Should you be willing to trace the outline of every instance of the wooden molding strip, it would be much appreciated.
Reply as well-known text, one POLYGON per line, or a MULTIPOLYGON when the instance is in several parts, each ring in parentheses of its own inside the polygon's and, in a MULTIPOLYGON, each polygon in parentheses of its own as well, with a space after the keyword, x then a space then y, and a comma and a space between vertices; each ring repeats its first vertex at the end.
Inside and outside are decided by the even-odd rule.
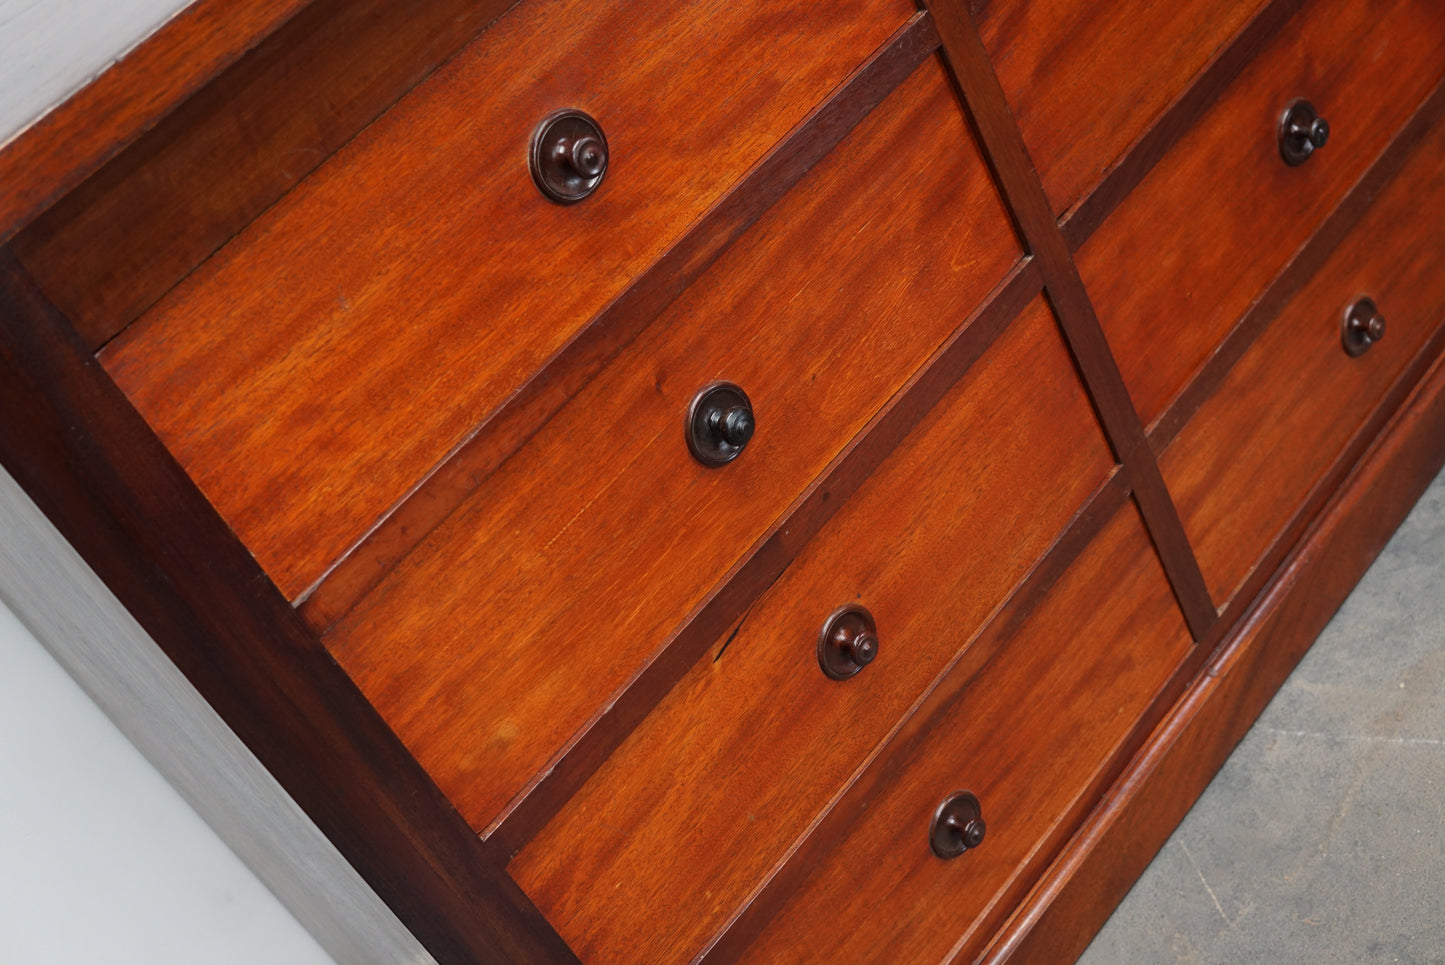
POLYGON ((826 100, 803 120, 675 244, 562 347, 517 392, 481 421, 472 432, 295 601, 309 625, 323 633, 344 616, 410 551, 525 442, 768 209, 821 160, 938 47, 938 38, 927 12, 917 14, 826 100))
POLYGON ((1076 252, 1122 201, 1190 128, 1219 98, 1238 75, 1300 8, 1303 0, 1271 0, 1205 67, 1155 122, 1106 172, 1094 188, 1060 221, 1069 249, 1076 252))
POLYGON ((984 960, 990 965, 1047 965, 1076 960, 1161 847, 1378 554, 1445 461, 1445 359, 1440 359, 1422 379, 1300 540, 1258 601, 1245 613, 1220 654, 1153 735, 1142 752, 1004 930, 984 960))
POLYGON ((1040 291, 1039 276, 1031 260, 1025 259, 1014 270, 809 486, 681 624, 653 657, 631 676, 484 831, 484 836, 508 858, 521 849, 561 808, 733 622, 780 576, 796 555, 971 366, 1040 291))
MULTIPOLYGON (((737 960, 805 881, 811 872, 895 779, 922 742, 936 732, 936 725, 965 694, 970 684, 1116 512, 1125 505, 1130 491, 1118 466, 1105 482, 1094 492, 1039 561, 942 670, 857 769, 850 781, 829 800, 742 904, 726 920, 693 961, 717 965, 737 960)), ((1081 813, 1070 829, 1084 818, 1081 813)))
MULTIPOLYGON (((514 0, 315 0, 253 50, 215 78, 12 239, 14 252, 50 300, 68 317, 92 349, 98 350, 204 261, 495 20, 514 0)), ((150 90, 148 77, 136 80, 138 90, 150 90)))
POLYGON ((1220 384, 1228 372, 1296 293, 1309 281, 1368 210, 1377 195, 1387 187, 1431 128, 1445 115, 1445 80, 1438 84, 1310 239, 1299 249, 1270 285, 1250 306, 1230 332, 1150 428, 1149 440, 1154 453, 1162 453, 1220 384))
POLYGON ((934 16, 946 60, 970 112, 1005 199, 1014 216, 1027 248, 1038 262, 1048 296, 1118 461, 1126 467, 1140 511, 1195 640, 1204 639, 1218 615, 1129 395, 1071 255, 979 35, 962 0, 926 0, 934 16))
POLYGON ((336 664, 117 388, 62 315, 49 304, 6 248, 0 253, 0 462, 211 706, 440 963, 571 963, 577 959, 505 872, 497 853, 478 839, 336 664))
POLYGON ((304 8, 308 0, 199 0, 172 19, 85 88, 17 136, 0 153, 0 243, 8 240, 17 230, 191 96, 198 89, 304 8))

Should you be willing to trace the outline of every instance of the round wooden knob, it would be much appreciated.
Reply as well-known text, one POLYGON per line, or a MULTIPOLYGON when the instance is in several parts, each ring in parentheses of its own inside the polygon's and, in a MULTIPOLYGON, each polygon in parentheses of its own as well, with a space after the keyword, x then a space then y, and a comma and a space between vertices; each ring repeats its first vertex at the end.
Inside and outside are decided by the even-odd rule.
POLYGON ((876 624, 872 615, 867 609, 857 604, 848 604, 834 611, 828 618, 820 631, 817 643, 817 654, 820 667, 830 679, 842 680, 855 675, 877 657, 879 648, 876 624))
POLYGON ((733 382, 715 382, 696 392, 688 410, 685 429, 689 451, 699 462, 712 467, 724 465, 737 457, 755 435, 756 425, 754 411, 746 393, 733 382))
POLYGON ((544 119, 534 132, 530 155, 530 169, 534 182, 545 196, 558 203, 569 204, 579 201, 593 193, 601 183, 608 165, 608 151, 606 139, 596 121, 585 113, 572 108, 555 112, 544 119))
POLYGON ((946 798, 935 811, 930 829, 930 846, 936 856, 945 859, 953 859, 982 844, 986 833, 986 825, 982 817, 980 803, 975 795, 966 791, 958 791, 946 798))
POLYGON ((730 446, 739 449, 745 446, 752 437, 756 427, 751 409, 748 405, 740 403, 726 409, 716 408, 711 409, 708 414, 708 429, 718 439, 730 446))
POLYGON ((1318 115, 1312 104, 1304 100, 1296 100, 1290 104, 1282 115, 1279 128, 1279 147, 1281 155, 1288 165, 1295 166, 1302 164, 1318 149, 1324 147, 1328 140, 1330 131, 1328 122, 1318 115))
POLYGON ((1351 357, 1357 357, 1365 352, 1376 342, 1381 340, 1385 334, 1385 320, 1371 298, 1363 297, 1355 301, 1346 311, 1342 326, 1341 338, 1344 349, 1351 357))

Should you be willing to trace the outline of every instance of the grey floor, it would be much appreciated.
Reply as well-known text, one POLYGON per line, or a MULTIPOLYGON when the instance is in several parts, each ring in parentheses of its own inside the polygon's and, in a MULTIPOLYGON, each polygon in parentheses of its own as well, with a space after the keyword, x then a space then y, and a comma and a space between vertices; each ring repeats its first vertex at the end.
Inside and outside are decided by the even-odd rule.
POLYGON ((1445 478, 1436 479, 1395 537, 1083 957, 1081 965, 1336 965, 1445 963, 1445 628, 1445 478))

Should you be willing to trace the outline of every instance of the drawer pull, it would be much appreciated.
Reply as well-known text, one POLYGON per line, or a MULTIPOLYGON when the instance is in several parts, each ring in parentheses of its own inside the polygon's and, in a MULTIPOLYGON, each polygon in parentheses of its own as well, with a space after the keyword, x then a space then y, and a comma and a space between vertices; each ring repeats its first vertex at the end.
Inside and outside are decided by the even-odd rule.
POLYGON ((1304 100, 1296 100, 1291 103, 1282 115, 1279 127, 1279 147, 1282 158, 1291 166, 1298 166, 1310 158, 1316 149, 1324 147, 1329 138, 1329 123, 1319 116, 1311 103, 1304 100))
POLYGON ((1367 297, 1357 299, 1346 311, 1342 326, 1342 342, 1347 354, 1357 358, 1385 336, 1385 321, 1373 300, 1367 297))
POLYGON ((848 604, 834 611, 825 622, 819 634, 817 645, 818 661, 824 673, 831 679, 842 680, 854 675, 876 658, 879 646, 875 619, 866 608, 856 604, 848 604))
POLYGON ((586 113, 573 109, 566 109, 549 114, 538 126, 533 137, 530 155, 530 167, 533 180, 545 196, 558 203, 569 204, 582 200, 595 191, 603 179, 608 165, 608 149, 605 136, 596 121, 586 113))
POLYGON ((686 422, 687 441, 691 454, 700 462, 708 466, 720 466, 733 460, 740 454, 754 435, 756 425, 752 406, 745 392, 736 384, 728 382, 716 382, 704 387, 694 397, 689 407, 686 422))
POLYGON ((984 840, 986 829, 978 799, 972 792, 959 791, 945 799, 935 811, 930 830, 930 845, 935 855, 944 859, 953 859, 971 849, 979 847, 984 840))

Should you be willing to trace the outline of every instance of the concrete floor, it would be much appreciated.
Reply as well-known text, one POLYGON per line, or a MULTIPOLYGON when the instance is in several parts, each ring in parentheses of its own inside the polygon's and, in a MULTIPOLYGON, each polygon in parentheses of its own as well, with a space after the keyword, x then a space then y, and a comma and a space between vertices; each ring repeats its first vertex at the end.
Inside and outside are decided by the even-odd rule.
POLYGON ((1445 963, 1445 479, 1437 477, 1414 511, 1083 957, 1081 965, 1349 965, 1445 963))

